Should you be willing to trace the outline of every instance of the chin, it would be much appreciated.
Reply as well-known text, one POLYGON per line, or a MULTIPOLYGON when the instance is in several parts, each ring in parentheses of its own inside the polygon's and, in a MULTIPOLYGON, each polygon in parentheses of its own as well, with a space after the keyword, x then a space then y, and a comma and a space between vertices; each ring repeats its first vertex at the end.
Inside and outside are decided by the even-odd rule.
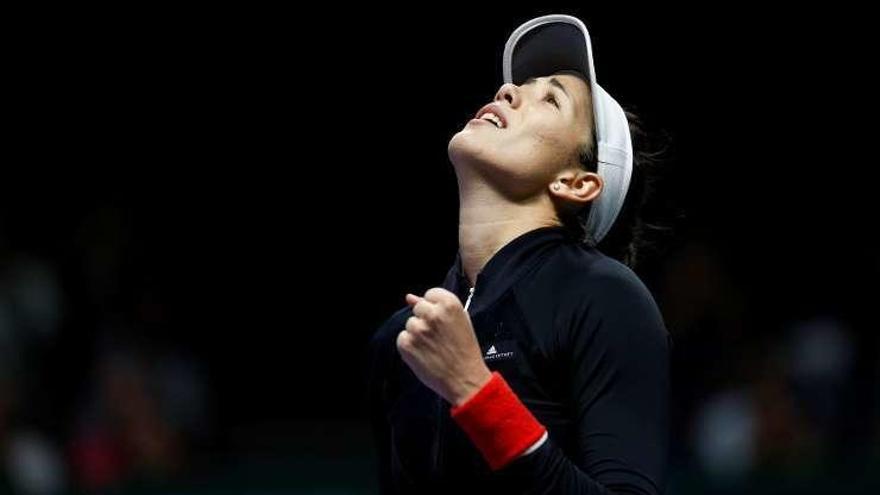
POLYGON ((467 164, 473 164, 485 162, 487 153, 485 142, 481 142, 480 136, 475 133, 470 129, 464 128, 453 136, 449 141, 447 149, 449 160, 456 166, 467 164))
POLYGON ((447 147, 447 151, 449 159, 454 164, 463 159, 466 154, 467 142, 469 138, 466 130, 461 130, 451 137, 447 147))

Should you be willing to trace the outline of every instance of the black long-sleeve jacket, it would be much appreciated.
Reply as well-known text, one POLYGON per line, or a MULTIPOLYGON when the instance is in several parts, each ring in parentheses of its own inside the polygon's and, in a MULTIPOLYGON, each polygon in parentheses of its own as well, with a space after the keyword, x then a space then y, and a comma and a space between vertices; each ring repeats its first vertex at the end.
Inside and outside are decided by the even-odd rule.
POLYGON ((450 416, 450 404, 421 383, 402 360, 396 348, 396 338, 412 311, 407 307, 395 313, 377 330, 370 343, 368 382, 372 424, 379 461, 379 480, 383 494, 538 494, 663 493, 668 437, 668 334, 652 295, 629 268, 594 249, 582 247, 560 227, 545 227, 524 233, 501 248, 478 274, 472 294, 458 255, 442 286, 458 295, 463 301, 472 296, 468 309, 488 369, 500 372, 523 403, 548 430, 549 438, 535 451, 518 458, 497 471, 492 471, 464 432, 450 416))

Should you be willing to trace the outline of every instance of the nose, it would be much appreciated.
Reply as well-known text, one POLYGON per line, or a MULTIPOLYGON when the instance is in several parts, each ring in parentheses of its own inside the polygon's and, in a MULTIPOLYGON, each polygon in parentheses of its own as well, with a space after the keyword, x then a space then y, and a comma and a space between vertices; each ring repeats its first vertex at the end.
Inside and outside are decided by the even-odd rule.
POLYGON ((505 101, 512 107, 516 108, 520 105, 521 99, 519 87, 511 83, 506 83, 501 86, 495 96, 494 101, 500 102, 505 101))

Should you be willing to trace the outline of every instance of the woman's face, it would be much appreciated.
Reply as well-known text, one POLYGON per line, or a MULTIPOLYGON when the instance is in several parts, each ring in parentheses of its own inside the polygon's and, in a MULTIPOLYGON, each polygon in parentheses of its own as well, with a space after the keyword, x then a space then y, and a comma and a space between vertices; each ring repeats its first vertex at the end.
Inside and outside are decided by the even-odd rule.
POLYGON ((505 84, 498 90, 493 102, 482 109, 450 140, 448 148, 449 156, 456 168, 469 167, 512 199, 525 199, 533 197, 553 182, 558 172, 578 165, 578 151, 585 145, 591 145, 592 106, 588 83, 578 76, 559 72, 551 76, 532 78, 521 85, 505 84))

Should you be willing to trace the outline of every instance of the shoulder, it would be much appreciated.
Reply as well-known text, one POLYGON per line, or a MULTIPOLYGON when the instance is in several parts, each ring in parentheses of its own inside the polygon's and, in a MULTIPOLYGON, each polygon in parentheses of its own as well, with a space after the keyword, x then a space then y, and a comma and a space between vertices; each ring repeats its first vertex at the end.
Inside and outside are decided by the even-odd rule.
POLYGON ((371 409, 380 417, 376 411, 384 411, 397 386, 397 377, 401 364, 401 359, 396 347, 396 339, 399 332, 404 328, 406 320, 411 313, 410 307, 405 307, 395 312, 380 325, 370 337, 367 350, 367 368, 363 377, 366 381, 367 396, 371 409))
POLYGON ((370 338, 369 346, 370 354, 390 352, 395 346, 398 333, 404 328, 406 321, 412 313, 411 308, 407 306, 396 311, 377 328, 370 338))
POLYGON ((366 356, 367 364, 366 377, 371 397, 385 397, 387 393, 386 381, 394 375, 399 368, 401 359, 396 347, 396 337, 404 327, 407 319, 412 312, 408 306, 397 311, 384 321, 371 336, 367 348, 366 356))
POLYGON ((659 307, 649 289, 631 268, 596 249, 570 244, 559 249, 536 274, 535 283, 553 295, 556 314, 567 315, 568 330, 582 332, 585 328, 592 332, 603 327, 618 333, 648 333, 665 340, 666 330, 659 307))
POLYGON ((612 302, 621 298, 630 303, 638 302, 654 305, 654 298, 643 282, 631 268, 593 248, 586 248, 573 243, 564 245, 552 255, 533 277, 532 283, 551 290, 559 296, 561 301, 571 304, 595 302, 612 302))

